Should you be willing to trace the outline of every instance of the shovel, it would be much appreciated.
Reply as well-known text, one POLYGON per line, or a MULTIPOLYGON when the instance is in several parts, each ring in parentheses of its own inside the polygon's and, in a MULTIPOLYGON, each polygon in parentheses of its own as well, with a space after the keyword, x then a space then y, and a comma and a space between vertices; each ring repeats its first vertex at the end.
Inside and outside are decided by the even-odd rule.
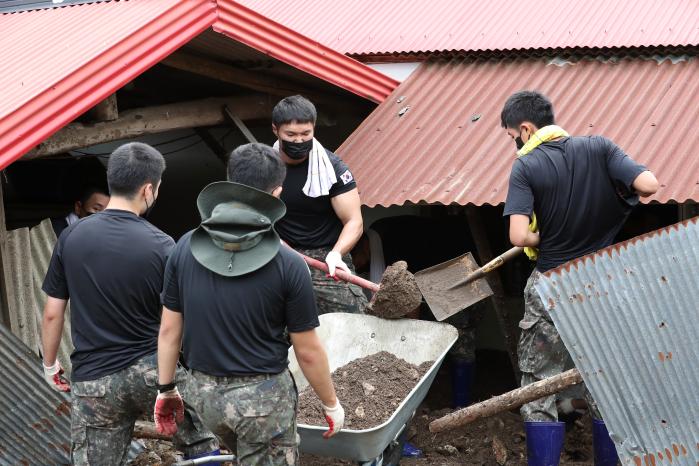
POLYGON ((520 254, 523 249, 519 247, 514 247, 479 268, 470 252, 458 257, 415 273, 415 279, 420 290, 436 319, 441 321, 494 294, 486 280, 480 280, 486 275, 499 267, 505 262, 520 254))
MULTIPOLYGON (((369 305, 368 312, 379 317, 391 319, 400 318, 417 308, 421 304, 422 297, 412 274, 406 270, 408 265, 404 262, 400 261, 387 268, 382 277, 381 283, 377 284, 337 268, 335 275, 338 279, 357 285, 374 293, 369 305)), ((328 273, 328 267, 326 263, 299 253, 299 254, 309 266, 328 273)))

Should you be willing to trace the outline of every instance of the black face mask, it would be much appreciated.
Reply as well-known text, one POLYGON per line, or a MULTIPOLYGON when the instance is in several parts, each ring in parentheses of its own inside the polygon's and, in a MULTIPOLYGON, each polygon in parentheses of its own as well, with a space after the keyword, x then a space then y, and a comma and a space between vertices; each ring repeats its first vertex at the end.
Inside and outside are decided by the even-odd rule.
POLYGON ((517 150, 521 150, 524 145, 524 143, 521 137, 521 132, 520 135, 515 138, 515 142, 517 150))
POLYGON ((303 159, 308 156, 313 146, 313 139, 312 139, 298 143, 281 139, 281 148, 286 155, 290 158, 294 160, 299 160, 303 159))

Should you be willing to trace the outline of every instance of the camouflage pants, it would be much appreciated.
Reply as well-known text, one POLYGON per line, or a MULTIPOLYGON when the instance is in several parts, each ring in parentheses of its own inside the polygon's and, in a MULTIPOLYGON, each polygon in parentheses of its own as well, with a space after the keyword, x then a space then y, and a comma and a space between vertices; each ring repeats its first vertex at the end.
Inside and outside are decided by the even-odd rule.
POLYGON ((476 332, 476 328, 482 319, 486 308, 485 303, 477 303, 465 310, 451 316, 443 321, 456 327, 458 332, 458 338, 448 353, 451 358, 463 360, 467 362, 471 362, 475 361, 476 332))
POLYGON ((243 377, 214 377, 195 370, 190 375, 185 399, 192 404, 200 415, 202 421, 229 449, 235 453, 241 466, 289 466, 298 464, 298 446, 296 424, 297 393, 295 384, 289 371, 285 370, 281 374, 243 377))
MULTIPOLYGON (((356 313, 363 314, 368 304, 367 299, 362 290, 359 286, 341 281, 337 281, 326 276, 326 273, 316 269, 311 268, 312 280, 319 314, 338 312, 356 313)), ((323 261, 332 248, 307 249, 297 249, 298 252, 321 261, 323 261)), ((354 274, 355 271, 351 256, 347 253, 342 259, 354 274)))
MULTIPOLYGON (((116 373, 91 381, 73 382, 71 386, 72 402, 71 428, 72 446, 71 456, 73 465, 112 466, 125 465, 128 447, 131 441, 135 422, 142 414, 152 412, 157 394, 157 365, 156 352, 139 360, 132 365, 116 373)), ((184 420, 173 440, 176 447, 187 455, 194 455, 218 449, 218 443, 213 434, 205 429, 191 408, 187 406, 184 420)), ((184 382, 184 370, 178 369, 177 383, 181 387, 184 382)))
MULTIPOLYGON (((533 287, 541 274, 535 270, 529 278, 524 290, 525 311, 524 316, 519 325, 521 332, 518 347, 518 353, 519 367, 522 373, 521 386, 525 386, 540 380, 557 375, 574 367, 574 363, 541 300, 533 287)), ((556 394, 527 403, 521 407, 520 412, 525 421, 557 421, 556 394)), ((597 406, 586 388, 585 397, 593 419, 601 419, 597 406)))

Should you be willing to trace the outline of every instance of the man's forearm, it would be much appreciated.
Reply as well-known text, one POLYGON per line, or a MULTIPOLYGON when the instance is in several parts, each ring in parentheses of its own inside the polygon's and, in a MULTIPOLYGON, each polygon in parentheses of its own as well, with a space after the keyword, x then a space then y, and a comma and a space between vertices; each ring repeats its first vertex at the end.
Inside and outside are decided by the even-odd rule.
POLYGON ((178 358, 179 358, 179 345, 171 342, 164 342, 159 337, 158 348, 158 376, 159 384, 167 384, 175 380, 175 376, 178 358))
POLYGON ((338 239, 333 248, 333 250, 338 252, 343 256, 352 250, 361 236, 363 231, 363 222, 361 218, 359 219, 353 219, 344 224, 342 231, 338 239))
POLYGON ((44 309, 41 332, 43 361, 46 366, 51 366, 56 362, 57 354, 62 334, 64 322, 65 308, 67 304, 67 300, 55 298, 48 296, 44 309))
POLYGON ((64 317, 63 315, 51 317, 45 312, 42 324, 43 360, 45 366, 50 366, 55 363, 60 342, 64 323, 64 317))
POLYGON ((332 381, 329 374, 329 367, 326 353, 322 349, 304 357, 298 357, 299 366, 311 386, 321 401, 325 406, 332 407, 336 405, 337 399, 332 381))

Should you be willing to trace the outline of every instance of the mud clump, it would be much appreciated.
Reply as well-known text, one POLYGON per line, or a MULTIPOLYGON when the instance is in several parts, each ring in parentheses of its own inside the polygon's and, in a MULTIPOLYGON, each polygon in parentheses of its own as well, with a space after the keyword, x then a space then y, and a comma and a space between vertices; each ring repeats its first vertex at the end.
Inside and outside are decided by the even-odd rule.
POLYGON ((388 319, 395 319, 403 317, 420 306, 422 300, 422 296, 414 277, 407 269, 407 263, 404 261, 399 261, 387 267, 382 277, 379 291, 375 293, 368 307, 368 313, 375 316, 388 319))
MULTIPOLYGON (((331 375, 337 395, 345 410, 345 428, 357 430, 375 427, 389 419, 401 403, 432 365, 433 361, 424 362, 418 366, 409 363, 388 352, 383 351, 366 357, 357 359, 335 370, 331 375)), ((320 402, 310 386, 299 394, 298 423, 320 426, 327 425, 321 409, 320 402)))

